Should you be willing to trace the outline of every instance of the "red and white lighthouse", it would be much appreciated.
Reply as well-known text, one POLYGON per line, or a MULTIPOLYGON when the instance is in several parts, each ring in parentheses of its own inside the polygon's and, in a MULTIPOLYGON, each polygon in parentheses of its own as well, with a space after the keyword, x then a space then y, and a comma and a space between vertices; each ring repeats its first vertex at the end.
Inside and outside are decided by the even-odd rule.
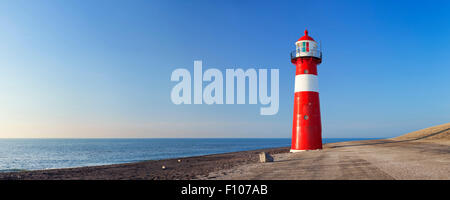
POLYGON ((317 65, 321 64, 322 58, 322 53, 317 42, 308 35, 308 31, 305 29, 305 35, 300 38, 295 44, 297 49, 291 53, 291 61, 296 67, 295 86, 294 109, 293 123, 292 140, 291 152, 297 152, 301 151, 322 149, 321 124, 320 106, 319 102, 318 81, 317 65))

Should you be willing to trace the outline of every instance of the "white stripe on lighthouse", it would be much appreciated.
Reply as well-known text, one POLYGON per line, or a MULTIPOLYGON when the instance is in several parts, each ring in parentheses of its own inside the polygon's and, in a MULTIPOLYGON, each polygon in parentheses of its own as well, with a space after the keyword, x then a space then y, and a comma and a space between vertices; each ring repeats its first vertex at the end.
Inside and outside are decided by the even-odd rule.
POLYGON ((318 79, 317 75, 307 74, 299 74, 301 75, 296 75, 295 80, 295 92, 310 91, 318 92, 318 79))

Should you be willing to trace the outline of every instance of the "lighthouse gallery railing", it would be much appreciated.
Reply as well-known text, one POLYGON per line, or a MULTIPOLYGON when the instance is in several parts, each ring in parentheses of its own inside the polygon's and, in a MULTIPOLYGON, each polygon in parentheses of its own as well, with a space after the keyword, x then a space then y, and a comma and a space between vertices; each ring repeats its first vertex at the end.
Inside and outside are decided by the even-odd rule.
POLYGON ((311 50, 308 52, 303 52, 299 50, 295 50, 290 53, 291 59, 291 60, 300 57, 315 57, 321 59, 322 59, 322 51, 318 49, 314 49, 316 50, 311 50))

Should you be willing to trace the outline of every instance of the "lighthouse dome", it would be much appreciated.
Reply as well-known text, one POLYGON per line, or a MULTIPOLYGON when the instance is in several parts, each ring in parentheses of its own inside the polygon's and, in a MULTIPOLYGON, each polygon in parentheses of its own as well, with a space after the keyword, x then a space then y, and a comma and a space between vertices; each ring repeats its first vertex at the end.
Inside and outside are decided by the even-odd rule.
POLYGON ((308 35, 308 32, 305 28, 305 33, 304 31, 305 35, 298 39, 298 41, 307 40, 315 41, 313 38, 308 35))

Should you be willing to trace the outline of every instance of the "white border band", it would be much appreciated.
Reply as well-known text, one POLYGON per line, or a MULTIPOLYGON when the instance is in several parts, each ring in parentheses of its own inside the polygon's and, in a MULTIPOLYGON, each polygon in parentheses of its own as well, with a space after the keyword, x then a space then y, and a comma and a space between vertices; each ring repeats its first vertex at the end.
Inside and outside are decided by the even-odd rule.
POLYGON ((295 92, 309 91, 318 92, 318 79, 317 75, 307 74, 299 74, 301 75, 296 75, 295 80, 295 92))

